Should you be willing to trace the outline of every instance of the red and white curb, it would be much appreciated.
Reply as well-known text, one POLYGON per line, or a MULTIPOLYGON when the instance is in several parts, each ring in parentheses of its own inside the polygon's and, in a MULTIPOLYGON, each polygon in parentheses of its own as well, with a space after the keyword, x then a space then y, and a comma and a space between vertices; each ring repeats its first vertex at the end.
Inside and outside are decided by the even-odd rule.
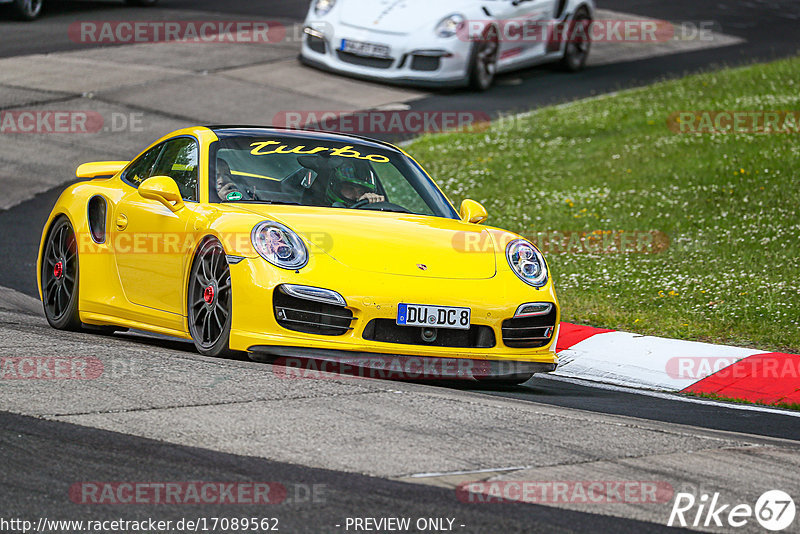
POLYGON ((769 404, 792 403, 800 404, 800 355, 781 353, 769 353, 759 350, 655 337, 577 325, 561 322, 557 347, 560 364, 554 374, 564 377, 600 382, 620 386, 674 392, 715 394, 719 396, 769 404))

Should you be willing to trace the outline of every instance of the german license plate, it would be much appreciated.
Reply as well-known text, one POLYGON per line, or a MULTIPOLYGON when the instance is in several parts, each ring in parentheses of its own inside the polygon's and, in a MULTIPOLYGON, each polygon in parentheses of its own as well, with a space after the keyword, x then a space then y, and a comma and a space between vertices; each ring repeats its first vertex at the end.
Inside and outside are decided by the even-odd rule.
POLYGON ((439 328, 464 329, 470 329, 471 312, 471 308, 423 305, 400 303, 398 306, 398 311, 396 323, 399 325, 414 326, 423 326, 439 328))
POLYGON ((390 48, 385 45, 342 39, 340 49, 341 51, 365 57, 388 58, 390 57, 390 48))

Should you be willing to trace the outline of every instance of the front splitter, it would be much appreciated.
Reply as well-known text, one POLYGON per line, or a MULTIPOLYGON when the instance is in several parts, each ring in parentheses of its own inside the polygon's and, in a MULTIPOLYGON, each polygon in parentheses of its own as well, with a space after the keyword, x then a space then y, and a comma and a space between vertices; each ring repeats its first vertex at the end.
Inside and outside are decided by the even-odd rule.
POLYGON ((555 371, 556 363, 420 356, 295 347, 258 345, 248 348, 252 359, 281 366, 288 377, 309 378, 325 373, 332 373, 367 378, 410 380, 481 380, 490 379, 512 381, 525 380, 535 373, 545 373, 555 371))

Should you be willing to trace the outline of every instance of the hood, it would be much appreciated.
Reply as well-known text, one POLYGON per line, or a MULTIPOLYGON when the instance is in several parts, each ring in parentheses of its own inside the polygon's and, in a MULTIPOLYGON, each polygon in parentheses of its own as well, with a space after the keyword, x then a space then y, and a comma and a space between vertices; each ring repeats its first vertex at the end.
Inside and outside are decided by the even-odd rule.
POLYGON ((284 224, 299 234, 308 243, 311 254, 325 253, 352 270, 421 277, 459 279, 491 279, 496 273, 495 248, 489 232, 483 228, 451 219, 416 215, 329 208, 301 208, 296 206, 248 205, 238 204, 237 208, 255 213, 284 224), (464 243, 471 244, 474 251, 468 250, 464 243))
POLYGON ((358 27, 362 29, 402 34, 409 33, 425 26, 429 26, 433 29, 440 20, 453 13, 464 13, 470 3, 463 0, 372 0, 367 1, 355 0, 340 0, 339 13, 339 21, 344 24, 358 27))

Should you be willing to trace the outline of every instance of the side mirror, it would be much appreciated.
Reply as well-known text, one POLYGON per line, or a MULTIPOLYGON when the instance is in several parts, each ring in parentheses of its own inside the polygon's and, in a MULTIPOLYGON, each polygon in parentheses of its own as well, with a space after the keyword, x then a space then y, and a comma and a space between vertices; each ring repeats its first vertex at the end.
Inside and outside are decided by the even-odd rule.
POLYGON ((76 177, 82 179, 111 178, 126 167, 129 162, 123 161, 104 161, 102 162, 97 162, 85 163, 79 166, 76 171, 76 177))
POLYGON ((147 199, 155 200, 160 202, 173 212, 177 212, 185 206, 179 189, 175 181, 171 178, 167 176, 154 176, 141 183, 138 188, 139 195, 147 199))
POLYGON ((486 221, 488 217, 488 214, 485 208, 479 203, 470 199, 465 199, 460 206, 460 216, 462 221, 471 223, 480 224, 486 221))

